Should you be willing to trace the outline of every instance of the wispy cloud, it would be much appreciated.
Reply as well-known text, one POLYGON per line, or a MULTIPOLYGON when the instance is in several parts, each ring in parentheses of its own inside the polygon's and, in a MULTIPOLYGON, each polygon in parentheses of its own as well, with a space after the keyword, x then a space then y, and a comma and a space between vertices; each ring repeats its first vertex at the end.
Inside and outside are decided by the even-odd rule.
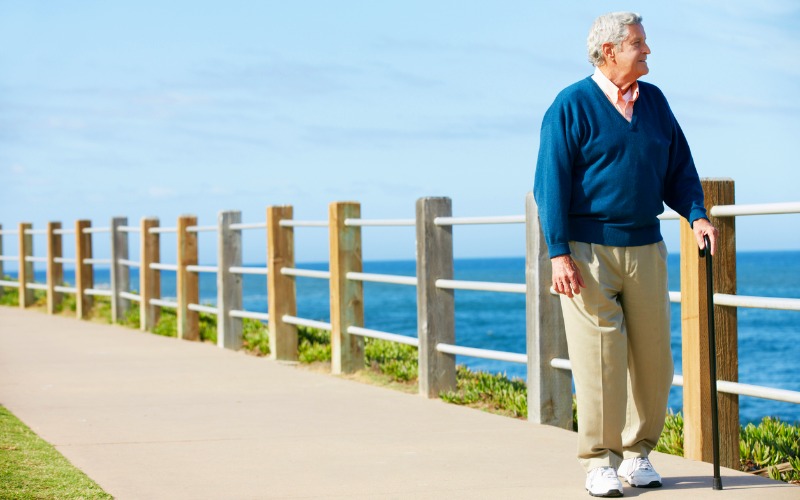
POLYGON ((406 147, 410 142, 467 141, 485 140, 533 135, 537 129, 539 120, 530 113, 519 113, 521 114, 475 117, 477 116, 429 120, 425 125, 409 125, 405 127, 387 127, 379 126, 369 127, 327 126, 313 125, 306 127, 302 137, 305 141, 317 145, 347 147, 406 147), (439 122, 432 125, 431 121, 439 122))

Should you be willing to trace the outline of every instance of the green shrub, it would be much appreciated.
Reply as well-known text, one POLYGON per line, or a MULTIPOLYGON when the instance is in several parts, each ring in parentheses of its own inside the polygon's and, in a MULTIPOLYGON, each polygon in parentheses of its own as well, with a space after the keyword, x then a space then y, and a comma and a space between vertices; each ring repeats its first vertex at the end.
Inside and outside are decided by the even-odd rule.
POLYGON ((201 341, 211 342, 216 344, 217 340, 217 315, 208 313, 200 312, 198 315, 198 321, 199 337, 201 341))
MULTIPOLYGON (((18 288, 10 287, 3 287, 0 290, 0 305, 7 306, 12 306, 19 307, 19 292, 18 288)), ((8 281, 14 281, 11 277, 3 275, 2 279, 8 281)))
POLYGON ((270 354, 269 332, 268 325, 258 320, 246 318, 242 319, 243 341, 243 349, 251 353, 261 356, 266 356, 270 354))
POLYGON ((32 306, 47 306, 47 291, 45 290, 36 289, 33 293, 34 300, 32 306))
POLYGON ((394 381, 405 382, 411 382, 417 380, 418 374, 418 348, 409 345, 377 339, 367 338, 365 342, 365 357, 366 365, 371 368, 391 377, 394 381))
POLYGON ((491 374, 484 372, 475 372, 460 364, 457 368, 457 390, 443 393, 439 396, 444 400, 451 403, 475 406, 519 418, 527 418, 527 388, 525 382, 520 379, 509 380, 505 374, 491 374))
MULTIPOLYGON (((7 306, 19 306, 19 287, 2 287, 0 290, 0 305, 7 306)), ((44 290, 35 289, 33 293, 34 300, 32 305, 37 306, 46 305, 47 292, 44 290)), ((3 274, 2 279, 8 281, 17 281, 8 276, 4 275, 3 274)))
POLYGON ((681 413, 674 414, 671 409, 666 417, 665 425, 659 440, 655 449, 656 451, 679 456, 684 456, 684 451, 683 446, 684 440, 683 431, 684 425, 684 421, 681 413))
POLYGON ((91 301, 93 301, 90 313, 89 312, 90 319, 108 323, 111 323, 111 303, 109 297, 101 296, 93 296, 91 301))
POLYGON ((740 429, 740 458, 743 470, 751 471, 771 467, 768 474, 774 479, 789 482, 800 481, 800 427, 796 425, 790 425, 776 418, 766 417, 757 426, 751 423, 740 429), (787 470, 781 471, 776 467, 783 464, 789 464, 784 466, 787 470))
POLYGON ((140 309, 138 304, 134 303, 135 304, 131 304, 128 310, 123 317, 120 322, 121 325, 126 327, 138 329, 140 326, 140 309))
MULTIPOLYGON (((161 308, 159 319, 155 326, 153 327, 152 332, 159 335, 170 337, 177 337, 178 330, 177 319, 177 312, 171 308, 161 308)), ((216 315, 202 312, 198 314, 198 322, 199 336, 201 341, 216 342, 217 326, 217 322, 216 315)))
MULTIPOLYGON (((62 312, 69 311, 74 313, 77 309, 77 298, 76 294, 70 293, 63 293, 61 301, 56 307, 56 312, 62 312)), ((63 284, 64 286, 68 286, 67 284, 63 284)))
POLYGON ((177 337, 177 316, 175 310, 168 308, 162 308, 160 312, 159 320, 153 328, 151 333, 169 337, 177 337))
POLYGON ((332 359, 331 348, 330 333, 324 330, 306 327, 302 326, 298 326, 298 360, 302 363, 309 364, 317 362, 328 362, 332 359))

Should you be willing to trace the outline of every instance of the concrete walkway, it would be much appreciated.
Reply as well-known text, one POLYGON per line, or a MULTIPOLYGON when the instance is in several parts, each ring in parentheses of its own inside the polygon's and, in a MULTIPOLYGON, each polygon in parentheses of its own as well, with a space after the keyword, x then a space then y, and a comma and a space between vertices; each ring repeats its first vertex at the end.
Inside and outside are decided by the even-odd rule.
MULTIPOLYGON (((203 344, 181 341, 127 329, 4 307, 0 309, 0 402, 118 499, 403 498, 468 498, 589 499, 583 487, 584 474, 575 460, 575 434, 313 372, 203 344)), ((724 493, 710 490, 711 465, 657 453, 652 460, 665 478, 665 488, 654 490, 626 488, 625 496, 651 499, 698 498, 741 498, 800 499, 800 488, 730 470, 723 470, 724 493)))

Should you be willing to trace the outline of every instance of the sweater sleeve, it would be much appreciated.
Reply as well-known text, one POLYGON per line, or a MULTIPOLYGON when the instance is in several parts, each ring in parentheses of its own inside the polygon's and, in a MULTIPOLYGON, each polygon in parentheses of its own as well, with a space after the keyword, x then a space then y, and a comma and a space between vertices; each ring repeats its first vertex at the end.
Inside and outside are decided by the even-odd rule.
POLYGON ((545 114, 541 128, 539 149, 534 182, 534 193, 550 258, 570 253, 568 216, 570 207, 573 176, 572 164, 576 153, 577 142, 573 136, 575 132, 568 108, 562 99, 557 99, 545 114))
POLYGON ((665 181, 664 199, 666 204, 685 218, 692 224, 695 220, 708 217, 704 206, 704 194, 688 143, 680 126, 670 110, 669 114, 673 129, 668 169, 665 181))

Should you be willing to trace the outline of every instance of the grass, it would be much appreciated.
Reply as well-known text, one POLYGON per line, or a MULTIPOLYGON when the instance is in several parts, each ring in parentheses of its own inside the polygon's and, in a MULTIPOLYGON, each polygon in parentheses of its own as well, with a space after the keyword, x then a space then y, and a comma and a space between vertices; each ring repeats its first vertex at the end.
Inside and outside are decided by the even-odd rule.
POLYGON ((76 468, 52 446, 40 438, 5 408, 0 405, 0 498, 49 499, 53 498, 64 499, 109 499, 113 497, 104 492, 98 485, 82 472, 76 468))

